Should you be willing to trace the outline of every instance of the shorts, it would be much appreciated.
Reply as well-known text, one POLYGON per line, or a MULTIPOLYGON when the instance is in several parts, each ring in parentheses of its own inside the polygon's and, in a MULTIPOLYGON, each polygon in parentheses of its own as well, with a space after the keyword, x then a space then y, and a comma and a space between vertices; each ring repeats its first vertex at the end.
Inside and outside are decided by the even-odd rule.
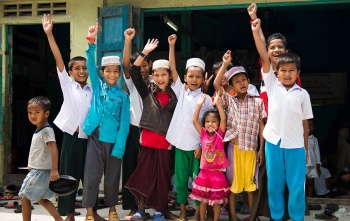
POLYGON ((50 170, 43 170, 31 169, 24 180, 18 195, 22 198, 24 198, 24 197, 28 199, 33 203, 37 202, 41 199, 49 199, 55 196, 53 192, 49 189, 50 177, 50 170))
POLYGON ((317 167, 313 166, 307 166, 306 169, 306 175, 308 179, 318 178, 317 167))

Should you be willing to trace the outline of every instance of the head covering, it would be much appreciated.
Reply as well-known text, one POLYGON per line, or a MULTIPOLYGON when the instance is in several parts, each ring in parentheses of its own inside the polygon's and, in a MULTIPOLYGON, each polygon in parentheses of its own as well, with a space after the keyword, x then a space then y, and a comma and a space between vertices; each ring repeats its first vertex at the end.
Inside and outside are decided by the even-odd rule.
POLYGON ((189 67, 193 66, 198 67, 200 67, 204 72, 205 70, 205 65, 204 61, 198 58, 190 58, 192 59, 188 59, 186 65, 186 70, 189 67))
POLYGON ((101 66, 114 65, 120 65, 120 60, 119 56, 106 56, 102 58, 101 66))
POLYGON ((245 73, 247 75, 245 68, 242 66, 234 66, 236 67, 232 67, 229 71, 225 72, 225 74, 224 74, 228 82, 229 82, 232 77, 240 73, 245 73))
POLYGON ((154 61, 152 66, 152 70, 160 68, 170 69, 169 66, 169 61, 164 59, 160 59, 155 61, 154 61))
POLYGON ((78 181, 74 178, 68 175, 61 175, 59 179, 55 181, 50 182, 49 187, 49 189, 57 195, 60 196, 65 196, 69 195, 75 191, 78 187, 78 181))

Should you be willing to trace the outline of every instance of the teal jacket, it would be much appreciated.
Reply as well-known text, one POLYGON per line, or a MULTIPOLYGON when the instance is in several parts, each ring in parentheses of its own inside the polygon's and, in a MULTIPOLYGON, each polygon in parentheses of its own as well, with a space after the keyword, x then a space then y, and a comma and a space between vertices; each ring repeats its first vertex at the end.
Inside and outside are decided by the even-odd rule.
POLYGON ((116 86, 108 86, 102 76, 97 72, 96 67, 95 56, 96 44, 89 44, 86 51, 87 61, 87 67, 93 91, 93 96, 90 110, 84 122, 83 127, 84 132, 89 135, 97 128, 99 127, 99 140, 108 143, 114 143, 111 155, 120 159, 124 156, 126 140, 129 132, 130 118, 130 101, 128 95, 116 86))

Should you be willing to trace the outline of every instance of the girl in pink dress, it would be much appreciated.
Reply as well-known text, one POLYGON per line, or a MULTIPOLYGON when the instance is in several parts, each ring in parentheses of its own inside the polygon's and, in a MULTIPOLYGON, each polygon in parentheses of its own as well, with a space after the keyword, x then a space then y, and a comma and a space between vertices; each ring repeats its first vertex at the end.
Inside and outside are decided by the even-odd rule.
POLYGON ((205 220, 206 209, 208 204, 214 207, 214 221, 219 221, 221 204, 225 204, 228 198, 230 185, 226 179, 224 172, 226 167, 230 165, 225 155, 223 139, 223 135, 226 129, 226 115, 219 101, 218 103, 219 96, 217 95, 213 101, 213 105, 216 105, 217 109, 209 110, 204 114, 202 126, 198 121, 200 111, 206 96, 202 96, 198 101, 198 105, 194 113, 193 122, 197 130, 200 134, 202 150, 200 165, 200 172, 193 182, 193 188, 190 196, 192 199, 200 201, 200 221, 205 220))

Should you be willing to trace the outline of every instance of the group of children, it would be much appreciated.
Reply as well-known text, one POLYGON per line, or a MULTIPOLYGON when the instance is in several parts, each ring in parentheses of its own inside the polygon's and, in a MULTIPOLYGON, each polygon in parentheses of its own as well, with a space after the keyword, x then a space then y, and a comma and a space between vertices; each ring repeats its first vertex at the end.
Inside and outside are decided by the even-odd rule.
MULTIPOLYGON (((191 220, 206 220, 207 205, 214 207, 213 221, 219 220, 221 205, 229 203, 231 219, 235 221, 239 220, 236 214, 236 195, 244 191, 248 193, 248 202, 251 210, 255 201, 252 194, 257 188, 256 172, 266 159, 268 179, 268 196, 272 219, 281 221, 284 214, 284 187, 287 182, 290 195, 288 203, 289 215, 294 220, 303 220, 305 208, 304 186, 308 153, 308 119, 313 118, 309 94, 296 84, 300 71, 300 59, 296 54, 287 53, 284 39, 279 37, 268 39, 266 45, 256 13, 257 8, 254 3, 248 7, 254 40, 262 62, 262 72, 268 97, 269 115, 266 125, 264 121, 267 116, 263 100, 257 96, 256 88, 250 84, 249 76, 244 68, 239 66, 228 68, 232 60, 231 51, 225 53, 214 81, 215 94, 212 98, 201 91, 205 78, 205 62, 198 58, 187 59, 183 84, 176 69, 175 52, 176 35, 169 35, 169 60, 162 59, 152 62, 148 55, 158 47, 158 39, 149 40, 142 51, 131 54, 130 47, 136 30, 129 28, 124 32, 125 42, 122 64, 118 56, 107 56, 102 58, 100 72, 96 73, 95 54, 98 25, 88 27, 86 59, 77 56, 69 62, 67 71, 52 33, 53 21, 48 14, 43 17, 42 24, 55 58, 64 100, 61 110, 54 122, 64 133, 59 170, 61 174, 70 175, 83 182, 83 206, 87 208, 86 221, 103 220, 94 209, 97 199, 100 181, 104 173, 105 205, 109 206, 108 221, 120 221, 116 209, 118 199, 121 165, 123 169, 123 209, 130 209, 130 215, 124 218, 139 221, 149 219, 151 215, 144 211, 148 206, 155 210, 153 217, 155 221, 163 221, 167 218, 186 221, 187 186, 189 177, 193 178, 193 188, 190 197, 196 201, 196 212, 191 220), (175 183, 177 191, 177 201, 180 205, 180 214, 177 218, 167 208, 168 196, 171 173, 171 151, 175 147, 175 183), (121 64, 124 71, 124 78, 128 88, 128 95, 116 85, 121 75, 121 64), (86 83, 89 75, 91 86, 86 83)), ((31 181, 31 176, 46 176, 33 181, 45 183, 58 179, 58 157, 53 132, 47 121, 49 110, 47 98, 38 97, 28 101, 28 118, 37 128, 33 138, 29 160, 31 170, 26 179, 31 181), (43 163, 45 158, 51 158, 43 168, 32 162, 43 163), (40 139, 40 154, 34 153, 37 148, 35 139, 40 139)), ((20 193, 23 203, 23 220, 30 220, 30 201, 41 203, 56 220, 63 220, 60 215, 67 216, 66 220, 74 220, 75 193, 58 199, 58 213, 47 199, 52 196, 46 187, 34 197, 25 180, 20 193)))

